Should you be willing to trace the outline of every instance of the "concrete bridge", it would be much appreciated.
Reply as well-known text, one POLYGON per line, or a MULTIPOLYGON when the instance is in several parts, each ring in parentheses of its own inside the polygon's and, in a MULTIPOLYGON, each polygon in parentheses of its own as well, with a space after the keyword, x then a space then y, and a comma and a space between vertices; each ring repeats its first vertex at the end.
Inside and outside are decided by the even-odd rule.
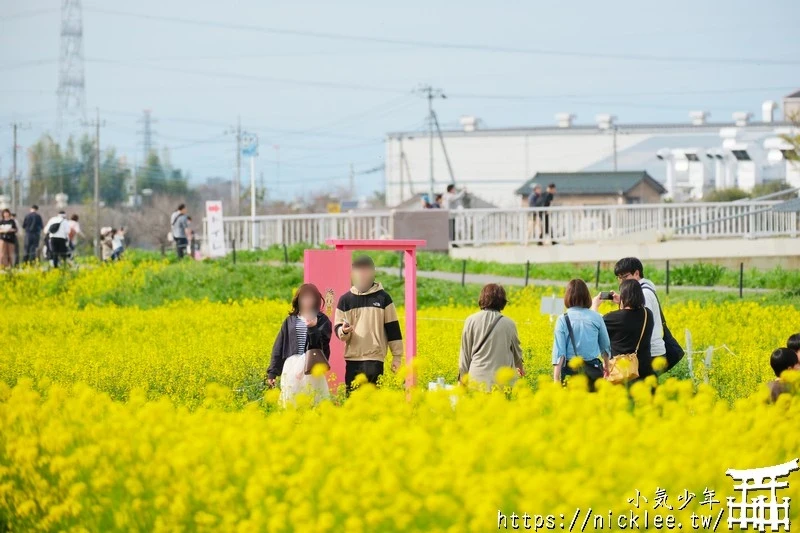
POLYGON ((611 262, 622 256, 636 256, 648 261, 670 260, 733 263, 745 262, 754 266, 770 266, 778 264, 800 269, 800 216, 794 200, 789 202, 771 201, 728 202, 724 203, 653 204, 504 209, 432 210, 413 212, 387 211, 224 218, 224 235, 227 248, 256 249, 295 244, 322 245, 330 238, 366 239, 423 237, 443 250, 448 249, 453 257, 512 263, 564 263, 611 262))

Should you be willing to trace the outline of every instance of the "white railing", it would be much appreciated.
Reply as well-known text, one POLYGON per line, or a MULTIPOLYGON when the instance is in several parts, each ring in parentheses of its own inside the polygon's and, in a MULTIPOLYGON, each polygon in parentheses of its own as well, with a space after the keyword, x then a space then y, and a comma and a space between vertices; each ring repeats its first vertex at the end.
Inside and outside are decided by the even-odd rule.
MULTIPOLYGON (((498 244, 529 244, 550 240, 565 243, 630 240, 679 239, 795 237, 800 233, 800 217, 797 213, 772 211, 772 207, 782 202, 759 201, 744 203, 649 204, 601 206, 569 206, 545 208, 489 209, 456 210, 451 212, 451 243, 460 246, 474 246, 498 244)), ((237 249, 267 248, 273 245, 296 244, 323 245, 327 239, 379 239, 392 237, 392 211, 364 213, 287 215, 255 217, 255 229, 252 218, 245 216, 223 218, 226 247, 230 250, 234 244, 237 249)))
POLYGON ((332 214, 314 214, 292 215, 258 216, 253 219, 248 216, 224 217, 224 230, 226 247, 229 251, 234 245, 238 249, 263 249, 275 245, 306 243, 312 245, 323 245, 327 239, 379 239, 391 237, 391 213, 387 212, 332 214))
POLYGON ((526 244, 551 239, 565 243, 620 240, 638 238, 645 240, 656 238, 702 239, 711 238, 750 238, 784 236, 796 237, 800 231, 798 213, 772 212, 772 207, 780 202, 732 203, 648 204, 581 207, 573 206, 525 209, 479 209, 452 211, 454 230, 452 243, 457 245, 526 244))

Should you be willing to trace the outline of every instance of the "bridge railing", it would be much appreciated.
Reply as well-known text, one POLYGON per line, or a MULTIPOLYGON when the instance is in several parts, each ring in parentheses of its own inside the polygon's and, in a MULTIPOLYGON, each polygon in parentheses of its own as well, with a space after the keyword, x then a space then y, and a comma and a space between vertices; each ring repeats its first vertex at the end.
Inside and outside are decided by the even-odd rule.
MULTIPOLYGON (((528 244, 551 240, 566 243, 614 241, 640 239, 644 242, 658 238, 677 239, 796 237, 800 232, 800 218, 797 213, 772 211, 777 201, 760 201, 744 203, 647 204, 602 206, 568 206, 543 208, 489 209, 454 210, 450 213, 451 245, 474 246, 498 244, 528 244)), ((331 238, 356 239, 379 239, 392 237, 393 215, 391 211, 336 214, 314 214, 224 218, 224 234, 228 250, 234 243, 238 249, 266 248, 275 245, 306 243, 312 245, 321 245, 331 238)))
POLYGON ((263 249, 275 245, 304 243, 312 245, 323 245, 327 239, 337 238, 344 239, 378 239, 390 237, 391 214, 387 211, 370 213, 280 215, 249 217, 245 216, 233 217, 224 217, 223 224, 226 248, 230 250, 234 242, 237 249, 263 249))
POLYGON ((651 238, 658 237, 683 239, 730 238, 749 238, 787 236, 797 236, 800 231, 798 214, 772 211, 772 207, 780 202, 761 201, 744 204, 730 203, 650 204, 602 206, 569 206, 545 208, 493 209, 477 209, 453 211, 453 243, 460 246, 498 244, 525 244, 550 240, 567 243, 609 241, 637 238, 651 238))

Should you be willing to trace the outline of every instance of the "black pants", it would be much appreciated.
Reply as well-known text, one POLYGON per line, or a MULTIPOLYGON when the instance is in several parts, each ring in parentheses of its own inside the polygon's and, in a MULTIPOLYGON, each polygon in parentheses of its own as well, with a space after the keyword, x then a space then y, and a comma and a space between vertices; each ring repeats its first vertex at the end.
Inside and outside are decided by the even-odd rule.
POLYGON ((188 239, 184 237, 184 238, 175 237, 174 240, 175 240, 177 255, 179 259, 183 258, 186 254, 188 243, 188 239))
POLYGON ((345 380, 348 393, 352 389, 352 385, 358 375, 364 373, 369 383, 377 384, 379 377, 383 374, 384 368, 384 362, 380 361, 346 361, 345 380))
POLYGON ((61 261, 65 261, 67 257, 69 252, 68 248, 67 239, 53 237, 50 240, 51 253, 54 267, 58 267, 61 261))
POLYGON ((26 233, 24 240, 24 249, 23 258, 26 263, 35 261, 37 258, 37 254, 40 238, 40 233, 26 233))

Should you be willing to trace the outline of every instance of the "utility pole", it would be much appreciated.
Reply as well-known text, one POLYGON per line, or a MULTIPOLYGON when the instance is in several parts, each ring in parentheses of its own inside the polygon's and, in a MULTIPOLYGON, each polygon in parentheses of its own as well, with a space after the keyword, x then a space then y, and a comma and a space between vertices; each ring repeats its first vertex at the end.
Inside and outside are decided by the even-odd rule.
POLYGON ((241 194, 240 190, 241 182, 241 161, 243 134, 241 127, 241 117, 237 115, 237 123, 235 127, 228 128, 225 132, 226 135, 231 134, 235 135, 236 143, 236 159, 234 177, 231 184, 231 212, 236 216, 240 215, 240 208, 241 194))
POLYGON ((434 98, 440 98, 445 99, 446 97, 442 90, 429 85, 421 87, 418 91, 426 97, 428 101, 429 140, 429 163, 430 197, 431 202, 435 196, 434 158, 433 152, 434 140, 434 131, 435 121, 432 103, 434 98))
POLYGON ((617 151, 617 139, 618 127, 615 123, 612 127, 613 129, 613 168, 615 172, 618 170, 617 151))
POLYGON ((241 194, 240 190, 241 182, 241 157, 242 143, 241 119, 238 115, 237 120, 236 139, 237 143, 236 158, 236 178, 234 186, 234 207, 236 216, 240 215, 240 204, 241 194))
POLYGON ((95 157, 94 180, 94 230, 93 234, 94 250, 95 255, 100 259, 100 243, 99 239, 100 225, 99 208, 100 210, 100 167, 101 163, 100 156, 100 128, 104 123, 100 121, 99 108, 96 108, 96 116, 94 121, 86 123, 86 125, 95 127, 95 157))
POLYGON ((17 201, 16 192, 18 175, 17 172, 17 137, 18 123, 12 124, 13 130, 13 152, 12 175, 12 179, 10 180, 11 190, 11 205, 14 210, 17 211, 17 201))
POLYGON ((13 155, 12 164, 12 174, 9 180, 10 204, 13 211, 19 213, 22 206, 23 198, 23 189, 19 175, 17 160, 18 150, 18 131, 21 129, 27 129, 29 126, 16 122, 11 124, 13 132, 13 144, 12 151, 13 155))
POLYGON ((251 249, 256 249, 256 245, 258 241, 258 235, 256 223, 256 189, 255 166, 255 159, 258 154, 258 135, 251 133, 245 132, 239 137, 243 143, 242 151, 250 157, 250 201, 251 207, 250 211, 252 238, 251 243, 251 249))

